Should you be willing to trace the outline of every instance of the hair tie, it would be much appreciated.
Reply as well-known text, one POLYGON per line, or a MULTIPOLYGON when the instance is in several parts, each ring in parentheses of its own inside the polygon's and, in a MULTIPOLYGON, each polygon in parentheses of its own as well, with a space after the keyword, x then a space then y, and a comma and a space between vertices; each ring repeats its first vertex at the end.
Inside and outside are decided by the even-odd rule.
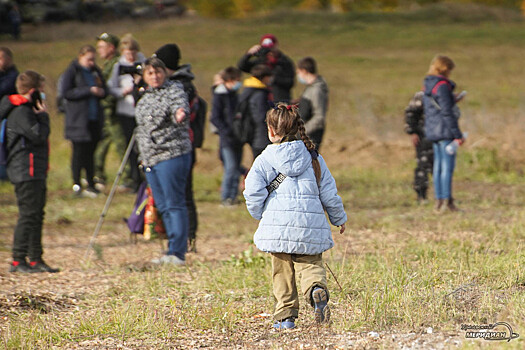
POLYGON ((292 109, 292 105, 287 105, 286 108, 287 110, 291 110, 292 109))

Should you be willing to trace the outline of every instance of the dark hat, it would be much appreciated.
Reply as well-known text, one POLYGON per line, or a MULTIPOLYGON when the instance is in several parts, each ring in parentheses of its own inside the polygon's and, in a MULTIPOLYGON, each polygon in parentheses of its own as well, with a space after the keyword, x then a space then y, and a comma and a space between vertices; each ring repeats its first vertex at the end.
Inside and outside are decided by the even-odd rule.
POLYGON ((278 42, 277 38, 272 34, 266 34, 262 36, 260 40, 260 44, 262 47, 269 48, 269 49, 274 47, 278 42))
POLYGON ((115 48, 117 48, 119 44, 120 41, 118 37, 112 34, 110 34, 105 32, 96 37, 96 40, 101 40, 111 44, 115 46, 115 48))
POLYGON ((167 68, 172 70, 176 70, 179 66, 180 55, 180 51, 179 47, 175 44, 166 44, 157 50, 154 55, 156 57, 163 61, 167 68))

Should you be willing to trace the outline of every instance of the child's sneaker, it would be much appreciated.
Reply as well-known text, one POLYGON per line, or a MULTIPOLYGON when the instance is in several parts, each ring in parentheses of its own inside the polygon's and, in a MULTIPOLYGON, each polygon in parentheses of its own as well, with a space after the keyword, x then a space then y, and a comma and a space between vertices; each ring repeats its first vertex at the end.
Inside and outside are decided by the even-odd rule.
POLYGON ((31 268, 27 263, 25 260, 23 261, 13 261, 10 266, 9 271, 9 272, 13 273, 14 272, 27 273, 31 273, 32 272, 31 268))
POLYGON ((58 268, 53 268, 46 264, 43 260, 38 260, 40 261, 31 261, 29 265, 31 269, 31 273, 40 273, 45 272, 52 273, 56 273, 60 271, 58 268))
POLYGON ((278 329, 294 329, 295 327, 295 319, 294 317, 290 317, 280 321, 276 321, 273 325, 273 328, 278 329))
POLYGON ((314 302, 314 315, 316 324, 328 323, 330 319, 330 310, 327 304, 328 300, 328 296, 326 290, 317 286, 312 292, 312 299, 314 302))

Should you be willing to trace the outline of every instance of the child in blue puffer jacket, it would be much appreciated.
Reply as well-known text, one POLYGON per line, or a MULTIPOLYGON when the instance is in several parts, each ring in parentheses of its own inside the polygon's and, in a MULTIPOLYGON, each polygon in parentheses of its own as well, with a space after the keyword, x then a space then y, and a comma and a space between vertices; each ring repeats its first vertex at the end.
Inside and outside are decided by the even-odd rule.
POLYGON ((273 293, 277 301, 274 316, 275 322, 273 327, 277 329, 295 328, 295 321, 299 313, 299 299, 295 278, 296 274, 301 275, 301 291, 307 300, 314 308, 315 321, 319 324, 328 322, 330 318, 326 273, 321 253, 333 247, 330 224, 326 220, 325 209, 332 224, 340 227, 340 233, 344 232, 347 219, 341 198, 337 193, 336 184, 322 157, 318 154, 313 143, 306 134, 303 122, 299 115, 297 107, 281 104, 267 112, 266 117, 269 138, 272 143, 255 160, 251 169, 246 178, 244 195, 248 211, 256 219, 260 220, 259 226, 254 236, 254 244, 261 250, 272 254, 273 293))

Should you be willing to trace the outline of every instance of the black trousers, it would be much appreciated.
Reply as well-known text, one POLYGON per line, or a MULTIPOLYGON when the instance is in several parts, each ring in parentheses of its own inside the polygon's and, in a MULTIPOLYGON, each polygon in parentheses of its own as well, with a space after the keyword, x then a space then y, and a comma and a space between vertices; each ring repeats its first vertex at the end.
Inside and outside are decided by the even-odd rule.
MULTIPOLYGON (((129 172, 126 177, 132 182, 125 185, 132 187, 136 191, 144 179, 141 175, 138 166, 138 154, 135 147, 132 148, 128 161, 129 165, 129 172)), ((126 141, 126 148, 129 143, 133 135, 134 131, 136 127, 136 122, 134 117, 123 115, 117 115, 124 137, 126 141)), ((121 155, 124 156, 124 154, 121 155)))
POLYGON ((87 142, 72 142, 73 146, 72 160, 71 164, 72 174, 74 184, 80 185, 81 172, 83 168, 86 173, 86 178, 90 187, 94 187, 94 155, 97 144, 101 136, 101 132, 97 122, 89 122, 88 125, 89 132, 91 136, 91 141, 87 142))
POLYGON ((186 204, 188 213, 189 221, 189 229, 188 238, 190 242, 196 240, 196 233, 198 226, 198 222, 197 211, 193 191, 193 169, 196 161, 195 157, 196 153, 194 148, 192 151, 192 161, 190 170, 188 174, 185 193, 186 197, 186 204))
POLYGON ((13 250, 13 259, 16 261, 22 261, 29 257, 30 261, 39 261, 43 253, 42 245, 41 241, 42 237, 42 230, 44 215, 44 209, 46 202, 46 179, 42 180, 36 180, 23 182, 15 184, 15 191, 19 213, 18 221, 14 231, 13 250))

